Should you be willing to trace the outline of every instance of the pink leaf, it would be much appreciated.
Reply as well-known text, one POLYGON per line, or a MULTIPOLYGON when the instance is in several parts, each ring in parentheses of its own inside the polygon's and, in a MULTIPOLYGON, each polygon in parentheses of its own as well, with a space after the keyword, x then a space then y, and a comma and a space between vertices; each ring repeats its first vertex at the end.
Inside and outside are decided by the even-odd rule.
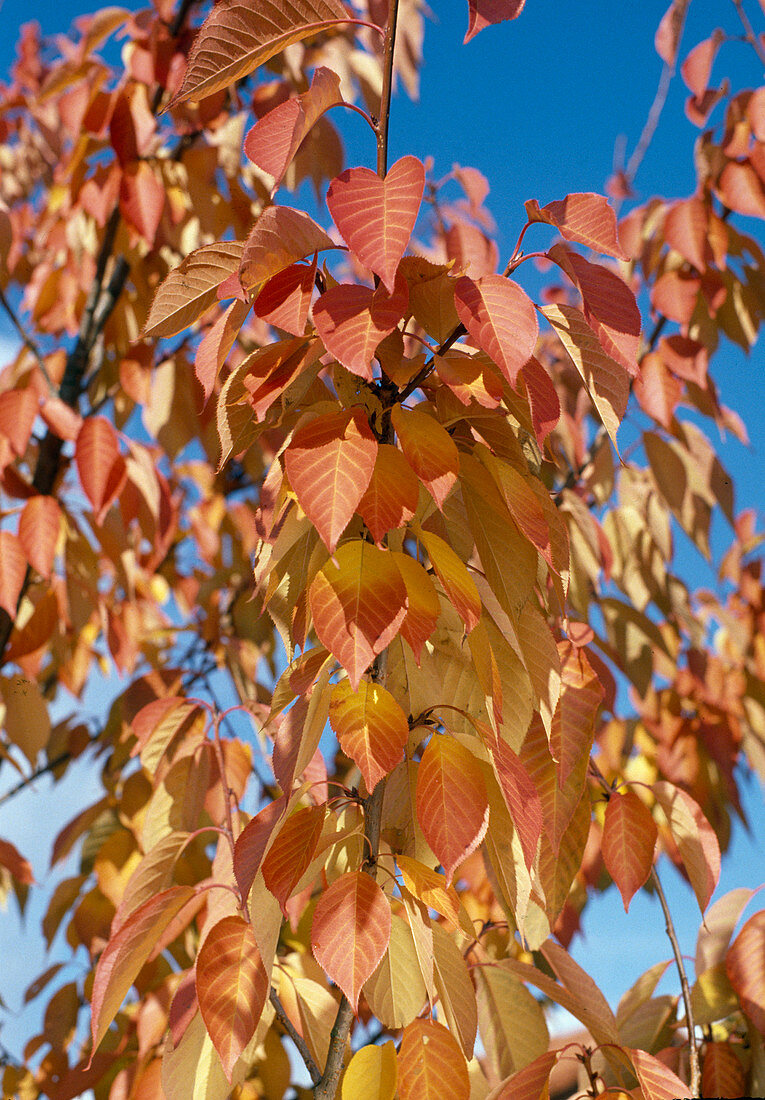
POLYGON ((341 284, 326 291, 317 301, 313 313, 315 326, 327 350, 347 369, 368 381, 372 381, 372 360, 379 343, 394 330, 404 315, 408 304, 408 285, 402 276, 397 276, 394 293, 389 296, 383 284, 375 290, 354 284, 341 284))
POLYGON ((455 288, 455 302, 460 320, 477 345, 497 364, 511 385, 515 385, 519 371, 532 356, 538 334, 538 323, 533 303, 520 286, 500 275, 492 274, 475 281, 463 275, 457 282, 455 288))
POLYGON ((526 0, 469 0, 469 25, 464 40, 465 44, 487 26, 498 23, 502 21, 515 19, 521 13, 526 0))
POLYGON ((555 226, 566 240, 580 243, 596 251, 624 260, 628 259, 618 240, 615 212, 605 197, 594 193, 575 193, 566 196, 563 200, 554 201, 541 208, 536 200, 527 201, 525 206, 529 221, 546 223, 555 226))

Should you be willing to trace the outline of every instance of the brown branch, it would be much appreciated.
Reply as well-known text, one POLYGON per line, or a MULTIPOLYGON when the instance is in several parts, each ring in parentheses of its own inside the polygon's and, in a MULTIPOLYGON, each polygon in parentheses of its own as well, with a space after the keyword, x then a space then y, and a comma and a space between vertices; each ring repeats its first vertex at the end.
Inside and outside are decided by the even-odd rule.
POLYGON ((302 1036, 295 1028, 285 1010, 275 989, 271 987, 269 997, 277 1018, 287 1034, 291 1039, 298 1051, 309 1073, 313 1084, 317 1085, 321 1079, 321 1072, 302 1036))
POLYGON ((24 778, 0 796, 0 807, 8 801, 26 789, 35 781, 41 777, 53 771, 60 765, 65 763, 72 758, 71 752, 65 751, 38 768, 28 776, 24 778))
POLYGON ((662 908, 666 924, 666 931, 671 943, 680 981, 685 1009, 689 1040, 690 1084, 690 1095, 695 1098, 700 1096, 700 1085, 701 1077, 700 1073, 699 1052, 696 1042, 695 1029, 690 990, 682 954, 669 908, 657 871, 654 866, 651 871, 651 877, 662 908))
POLYGON ((390 6, 388 22, 385 33, 383 65, 383 79, 380 103, 380 114, 375 127, 377 138, 377 174, 384 179, 387 172, 388 138, 391 98, 393 78, 393 67, 398 9, 398 0, 393 0, 390 6))
POLYGON ((743 6, 742 0, 733 0, 743 27, 745 32, 746 39, 755 51, 761 63, 765 64, 765 48, 759 38, 755 33, 748 16, 743 6))

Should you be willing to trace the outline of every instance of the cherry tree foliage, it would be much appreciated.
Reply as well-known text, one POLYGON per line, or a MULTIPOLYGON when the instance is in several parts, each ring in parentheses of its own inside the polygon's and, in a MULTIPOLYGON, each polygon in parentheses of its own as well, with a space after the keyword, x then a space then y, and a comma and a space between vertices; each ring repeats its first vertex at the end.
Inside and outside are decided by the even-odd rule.
MULTIPOLYGON (((609 196, 577 192, 505 213, 518 241, 504 264, 492 236, 484 175, 462 164, 440 177, 413 155, 388 159, 393 83, 415 94, 427 12, 418 0, 157 0, 142 12, 104 7, 51 45, 33 23, 22 27, 15 65, 0 92, 0 306, 21 347, 0 372, 0 755, 11 798, 41 774, 62 782, 75 761, 89 761, 103 788, 55 837, 50 865, 68 868, 50 896, 41 929, 48 947, 61 932, 74 967, 59 960, 31 979, 25 997, 41 1004, 42 1029, 1 1067, 4 1096, 69 1100, 92 1090, 97 1100, 278 1100, 291 1095, 350 1100, 540 1100, 560 1062, 579 1062, 585 1091, 645 1099, 756 1094, 765 1087, 765 921, 748 888, 713 899, 747 770, 765 779, 765 610, 757 516, 736 510, 732 485, 710 439, 718 429, 746 440, 742 419, 721 404, 710 367, 727 340, 749 351, 765 316, 765 255, 750 227, 765 216, 765 88, 738 88, 726 31, 689 46, 682 38, 688 0, 673 0, 655 35, 666 76, 688 85, 687 116, 698 129, 693 194, 636 202, 632 189, 641 151, 608 182, 609 196), (653 890, 664 909, 680 996, 655 993, 668 964, 654 961, 614 1008, 568 952, 589 897, 614 886, 627 910, 640 889, 653 890), (659 875, 668 860, 686 877, 700 926, 694 964, 682 956, 659 875), (675 563, 679 531, 707 558, 716 514, 728 529, 715 591, 694 591, 675 563), (103 670, 120 673, 120 691, 96 728, 59 714, 103 670), (586 1043, 551 1049, 544 1005, 565 1007, 590 1035, 586 1043), (367 121, 369 162, 346 165, 340 133, 348 110, 367 121)), ((467 0, 465 41, 523 16, 524 0, 467 0)), ((22 908, 35 884, 28 859, 0 839, 0 883, 22 908)), ((763 61, 765 33, 739 3, 737 35, 763 61)))

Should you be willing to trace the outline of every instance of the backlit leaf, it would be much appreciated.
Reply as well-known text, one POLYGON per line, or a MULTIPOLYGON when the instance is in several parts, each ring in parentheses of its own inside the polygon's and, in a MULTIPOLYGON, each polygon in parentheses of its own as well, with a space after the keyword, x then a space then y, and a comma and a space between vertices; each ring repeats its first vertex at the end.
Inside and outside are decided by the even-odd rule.
POLYGON ((287 808, 287 801, 284 796, 270 802, 250 820, 237 838, 234 851, 233 866, 236 880, 243 897, 248 896, 265 854, 273 840, 277 826, 283 818, 287 808))
POLYGON ((401 448, 408 463, 441 508, 455 482, 459 469, 459 455, 456 446, 446 430, 436 420, 419 409, 407 409, 396 403, 391 414, 391 423, 398 437, 401 448))
POLYGON ((286 903, 314 857, 326 816, 326 807, 321 806, 301 808, 292 813, 278 830, 261 865, 266 886, 279 902, 282 911, 286 913, 286 903))
POLYGON ((349 15, 340 0, 292 0, 291 4, 280 0, 268 0, 256 9, 241 0, 222 0, 211 11, 194 40, 182 86, 168 106, 170 108, 189 99, 200 100, 246 76, 289 45, 321 32, 339 23, 349 22, 349 15))
POLYGON ((115 935, 111 937, 96 966, 91 1003, 92 1053, 98 1048, 139 972, 155 948, 161 935, 187 902, 193 897, 194 892, 189 886, 175 886, 151 898, 135 911, 115 935))
POLYGON ((3 529, 0 533, 0 607, 6 611, 11 621, 15 620, 18 600, 23 586, 26 573, 27 562, 21 542, 18 537, 11 532, 3 529))
POLYGON ((549 1080, 551 1071, 560 1056, 560 1052, 556 1050, 547 1052, 540 1055, 520 1071, 512 1075, 487 1096, 485 1100, 543 1100, 549 1093, 549 1080))
POLYGON ((329 711, 330 722, 342 749, 358 765, 370 794, 382 777, 387 774, 401 761, 409 733, 407 717, 391 693, 378 684, 362 680, 354 693, 349 681, 342 681, 333 688, 329 711))
POLYGON ((21 389, 9 389, 0 395, 0 436, 7 438, 15 454, 20 457, 24 455, 30 438, 39 405, 39 398, 36 390, 32 385, 21 389))
POLYGON ((487 26, 507 20, 515 19, 521 12, 525 4, 525 0, 468 0, 469 10, 469 25, 464 41, 466 43, 487 26))
POLYGON ((723 1042, 710 1042, 705 1044, 701 1086, 702 1096, 735 1098, 743 1096, 747 1076, 741 1059, 737 1056, 733 1043, 723 1042))
POLYGON ((409 1024, 404 1030, 398 1054, 398 1085, 400 1100, 469 1100, 470 1084, 466 1062, 457 1042, 446 1028, 432 1020, 418 1019, 409 1024))
POLYGON ((400 527, 415 515, 419 497, 417 477, 401 451, 389 444, 381 444, 378 449, 374 467, 369 483, 357 505, 357 509, 370 531, 375 541, 379 545, 389 530, 400 527))
POLYGON ((6 840, 0 838, 0 867, 7 869, 17 881, 30 886, 35 881, 29 861, 22 856, 13 844, 6 840))
POLYGON ((253 301, 253 309, 256 315, 275 327, 297 336, 304 334, 313 294, 317 264, 317 254, 315 253, 310 263, 295 263, 284 269, 269 279, 253 301))
POLYGON ((50 577, 60 530, 62 514, 59 505, 53 497, 40 495, 30 498, 24 506, 19 520, 18 537, 29 564, 46 579, 50 577))
POLYGON ((337 248, 336 244, 328 236, 308 215, 299 210, 283 206, 269 206, 261 214, 243 245, 239 269, 239 277, 244 291, 250 295, 256 294, 266 281, 294 263, 321 250, 337 248))
POLYGON ((550 747, 559 767, 559 783, 564 785, 582 756, 588 757, 593 742, 596 726, 596 720, 604 695, 603 685, 590 664, 586 650, 567 641, 557 643, 560 658, 561 694, 553 719, 550 747))
POLYGON ((698 976, 706 970, 724 961, 734 929, 745 907, 752 898, 754 891, 749 888, 742 887, 730 891, 717 900, 704 915, 704 920, 698 932, 695 957, 695 971, 698 976))
POLYGON ((605 197, 594 193, 574 193, 568 195, 562 200, 551 202, 540 208, 537 200, 526 201, 525 207, 530 222, 544 222, 556 227, 564 239, 580 243, 596 251, 624 260, 629 259, 619 244, 615 212, 605 197))
POLYGON ((629 380, 625 369, 605 352, 598 338, 578 309, 564 304, 552 304, 541 308, 542 312, 558 334, 571 360, 575 365, 615 447, 617 431, 625 412, 629 395, 629 380))
POLYGON ((227 1079, 231 1082, 234 1065, 254 1033, 268 996, 269 981, 260 956, 256 939, 250 924, 238 916, 227 916, 212 927, 206 937, 196 961, 196 989, 200 1010, 210 1037, 220 1057, 227 1079))
POLYGON ((401 917, 393 914, 389 944, 380 964, 365 984, 364 993, 373 1014, 387 1027, 398 1028, 406 1026, 419 1014, 426 1000, 426 988, 421 976, 417 952, 409 924, 401 917))
POLYGON ((320 640, 345 668, 351 685, 355 690, 374 657, 389 645, 398 632, 406 612, 407 597, 404 582, 392 556, 387 552, 360 540, 341 544, 335 555, 314 578, 309 591, 309 602, 315 628, 320 640))
POLYGON ((635 793, 629 790, 623 794, 616 793, 611 796, 606 807, 602 844, 603 857, 607 869, 620 891, 626 912, 633 896, 645 882, 650 874, 658 832, 650 811, 635 793))
POLYGON ((355 284, 340 284, 331 288, 321 295, 315 304, 313 314, 316 329, 328 351, 347 369, 368 381, 372 381, 372 363, 378 344, 393 332, 405 313, 408 301, 408 289, 404 279, 400 276, 396 281, 394 292, 390 295, 383 284, 375 290, 355 284))
POLYGON ((432 565, 450 601, 463 619, 467 632, 471 631, 481 617, 481 603, 477 588, 465 565, 451 547, 438 536, 418 528, 417 537, 426 549, 432 565))
POLYGON ((498 1078, 503 1078, 525 1067, 548 1049, 549 1035, 542 1007, 517 977, 501 967, 489 965, 477 969, 476 978, 479 1029, 491 1067, 498 1078))
POLYGON ((191 325, 217 301, 217 287, 239 268, 244 243, 236 241, 230 242, 223 241, 203 246, 190 253, 180 264, 169 273, 157 289, 144 330, 144 335, 151 338, 168 337, 175 335, 191 325))
POLYGON ((475 989, 468 966, 454 938, 437 922, 431 921, 433 940, 433 975, 439 1000, 439 1011, 447 1024, 451 1033, 457 1040, 466 1059, 472 1058, 477 1035, 478 1013, 475 989))
POLYGON ((101 416, 92 416, 85 420, 78 434, 75 447, 75 458, 82 487, 93 508, 97 522, 102 522, 104 515, 119 492, 125 479, 125 464, 120 453, 116 432, 110 421, 101 416))
POLYGON ((315 69, 309 89, 297 97, 293 97, 275 107, 259 120, 246 136, 244 144, 244 153, 257 165, 274 178, 276 187, 280 183, 289 165, 302 142, 319 117, 333 106, 343 102, 338 74, 329 69, 321 66, 315 69))
POLYGON ((676 1074, 657 1058, 643 1050, 625 1048, 632 1062, 641 1087, 646 1100, 677 1100, 687 1095, 688 1087, 676 1074))
POLYGON ((496 777, 506 805, 518 833, 527 867, 530 869, 535 857, 543 826, 543 809, 537 789, 520 759, 501 736, 491 738, 490 742, 492 761, 496 777))
POLYGON ((747 1015, 760 1033, 765 1035, 765 910, 761 910, 748 919, 739 934, 729 948, 726 959, 726 971, 747 1015))
POLYGON ((123 169, 120 182, 119 199, 120 210, 126 222, 136 230, 151 249, 154 244, 166 199, 164 187, 152 166, 146 161, 133 161, 123 169))
POLYGON ((717 885, 720 873, 720 849, 716 834, 707 820, 697 802, 683 790, 666 781, 653 783, 652 790, 665 815, 672 838, 676 844, 702 913, 706 907, 717 885))
POLYGON ((355 1013, 361 988, 378 966, 390 941, 391 913, 389 901, 375 881, 363 872, 348 872, 337 878, 320 897, 313 918, 311 933, 311 944, 315 958, 331 978, 343 990, 355 1013))
POLYGON ((457 281, 455 288, 455 301, 460 320, 477 345, 495 362, 511 385, 515 385, 519 371, 533 354, 538 334, 538 324, 533 303, 520 286, 503 276, 493 274, 476 281, 464 276, 457 281))
POLYGON ((306 423, 296 431, 284 455, 287 474, 303 510, 317 529, 330 552, 334 552, 338 541, 369 484, 377 455, 378 446, 362 409, 357 408, 319 415, 306 423))
POLYGON ((423 645, 430 637, 435 629, 440 612, 440 603, 433 583, 429 575, 421 564, 409 555, 398 552, 393 552, 394 561, 405 583, 408 601, 407 611, 399 632, 412 649, 415 659, 419 664, 423 645))
POLYGON ((405 251, 415 224, 425 184, 424 165, 414 156, 405 156, 392 165, 383 179, 368 168, 349 168, 330 183, 327 195, 327 205, 340 233, 359 262, 379 275, 388 290, 392 293, 398 264, 405 251))
POLYGON ((341 1100, 394 1100, 397 1083, 397 1070, 396 1051, 393 1042, 389 1040, 380 1045, 367 1045, 356 1051, 346 1069, 342 1079, 341 1100))
POLYGON ((484 836, 488 823, 488 799, 480 765, 474 756, 451 736, 433 734, 423 754, 417 774, 416 808, 418 821, 428 843, 444 868, 448 884, 452 879, 455 870, 476 848, 484 836))

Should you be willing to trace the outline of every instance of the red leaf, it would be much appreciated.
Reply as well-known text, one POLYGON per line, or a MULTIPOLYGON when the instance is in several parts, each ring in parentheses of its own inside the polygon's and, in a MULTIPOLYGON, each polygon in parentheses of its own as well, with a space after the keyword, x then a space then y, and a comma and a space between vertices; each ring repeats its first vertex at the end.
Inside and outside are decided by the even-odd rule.
POLYGON ((416 157, 406 156, 392 165, 384 180, 368 168, 348 169, 331 182, 327 194, 327 205, 338 229, 351 250, 361 263, 379 275, 388 290, 392 293, 398 264, 406 249, 417 218, 425 182, 425 169, 416 157))
POLYGON ((340 0, 303 0, 285 5, 270 3, 265 7, 255 7, 240 0, 221 0, 214 7, 195 38, 181 89, 168 106, 172 108, 190 98, 202 99, 246 76, 289 45, 321 32, 337 24, 349 22, 349 15, 340 0))
POLYGON ((679 44, 689 0, 673 0, 660 22, 655 35, 655 47, 657 52, 666 65, 673 66, 676 62, 679 44))
POLYGON ((733 1044, 728 1042, 709 1042, 705 1044, 701 1086, 701 1094, 706 1097, 738 1098, 743 1096, 747 1074, 741 1060, 736 1054, 733 1044))
POLYGON ((305 424, 296 431, 284 456, 287 475, 301 507, 316 528, 330 552, 334 553, 339 539, 355 511, 370 481, 374 467, 378 446, 362 408, 355 408, 321 415, 305 424))
POLYGON ((316 960, 345 994, 356 1013, 359 995, 364 982, 376 971, 390 941, 391 915, 390 904, 382 890, 370 876, 362 872, 347 872, 336 880, 320 897, 314 914, 311 931, 311 945, 316 960))
POLYGON ((324 231, 306 214, 290 207, 269 206, 260 216, 245 242, 239 270, 239 277, 244 291, 251 295, 258 293, 266 281, 294 263, 319 251, 338 247, 324 231))
POLYGON ((492 24, 496 24, 502 21, 515 19, 521 12, 525 4, 525 0, 468 0, 469 6, 469 25, 463 42, 466 43, 486 27, 492 24))
POLYGON ((600 679, 592 668, 586 651, 567 641, 557 643, 561 664, 561 696, 554 718, 550 741, 552 752, 559 764, 559 784, 563 786, 583 755, 587 756, 592 746, 596 718, 604 696, 604 689, 600 679))
POLYGON ((96 968, 91 1001, 91 1023, 92 1045, 91 1061, 136 977, 156 946, 162 934, 195 893, 189 886, 175 886, 151 898, 136 910, 109 941, 100 957, 96 968))
POLYGON ((20 540, 11 532, 3 530, 0 533, 0 607, 6 611, 11 620, 15 621, 18 601, 23 585, 26 573, 27 563, 20 540))
POLYGON ((488 797, 480 765, 474 756, 451 736, 433 734, 423 754, 417 774, 416 812, 425 838, 444 868, 447 884, 451 883, 455 869, 477 848, 486 832, 488 821, 488 797))
POLYGON ((545 439, 558 424, 561 412, 559 399, 551 378, 540 362, 533 355, 518 373, 525 384, 535 433, 539 447, 543 448, 545 439))
POLYGON ((684 866, 702 912, 706 907, 717 884, 720 873, 720 850, 717 836, 696 801, 683 790, 666 781, 660 781, 653 784, 652 789, 667 819, 670 833, 677 846, 684 866))
POLYGON ((6 840, 0 839, 0 865, 9 871, 14 878, 22 884, 31 885, 35 881, 29 861, 20 854, 13 844, 6 840))
POLYGON ((601 265, 591 263, 576 253, 560 245, 555 245, 546 254, 561 267, 577 286, 582 296, 585 319, 595 332, 605 352, 623 366, 632 377, 638 374, 636 358, 640 338, 641 320, 634 294, 621 278, 601 265))
POLYGON ((542 805, 536 787, 519 757, 501 736, 495 736, 490 739, 491 752, 494 769, 505 803, 515 826, 522 847, 527 868, 530 868, 536 856, 539 839, 543 828, 543 816, 542 805))
POLYGON ((455 302, 460 320, 477 345, 498 365, 510 384, 514 386, 519 372, 532 356, 538 334, 538 323, 533 303, 519 285, 500 275, 491 274, 477 281, 464 276, 457 280, 455 287, 455 302))
POLYGON ((257 166, 274 177, 275 187, 280 183, 289 165, 303 140, 319 118, 333 106, 344 102, 340 89, 340 78, 334 71, 319 66, 314 72, 310 88, 302 94, 278 105, 261 118, 247 134, 244 144, 244 152, 257 166))
POLYGON ((370 531, 375 541, 379 545, 389 530, 400 527, 414 516, 419 498, 419 489, 416 475, 400 450, 390 444, 381 444, 378 449, 374 467, 370 481, 356 508, 370 531))
POLYGON ((765 217, 765 189, 760 178, 749 161, 739 162, 730 160, 723 170, 718 182, 716 191, 720 199, 731 209, 743 215, 754 217, 765 217))
POLYGON ((223 918, 210 929, 199 953, 196 964, 196 989, 199 1006, 205 1025, 222 1063, 227 1079, 231 1082, 234 1065, 254 1034, 268 996, 269 980, 260 955, 255 935, 250 924, 238 916, 232 915, 223 918))
POLYGON ((628 791, 623 794, 612 794, 606 808, 602 842, 603 857, 607 869, 620 891, 626 912, 633 896, 650 875, 658 832, 650 811, 634 792, 628 791))
POLYGON ((765 1034, 765 910, 761 910, 749 918, 728 950, 726 961, 726 971, 744 1010, 760 1034, 765 1034))
POLYGON ((285 796, 281 796, 265 806, 244 828, 237 839, 235 846, 233 864, 236 880, 243 897, 248 897, 251 888, 274 833, 275 828, 286 812, 287 800, 285 796))
POLYGON ((707 207, 697 196, 673 204, 666 216, 664 226, 664 234, 667 244, 692 264, 698 271, 703 272, 707 266, 706 254, 709 247, 707 239, 709 216, 707 207))
POLYGON ((233 346, 250 308, 249 303, 236 300, 223 312, 201 341, 194 360, 195 374, 203 389, 205 404, 210 397, 221 369, 229 352, 233 346))
POLYGON ((552 1069, 560 1056, 561 1052, 556 1050, 547 1052, 539 1056, 521 1070, 507 1078, 498 1088, 488 1095, 487 1100, 539 1100, 548 1095, 548 1085, 552 1069))
POLYGON ((688 1095, 688 1086, 675 1074, 657 1058, 643 1050, 624 1048, 628 1054, 632 1062, 641 1087, 646 1100, 676 1100, 688 1095))
POLYGON ((22 389, 13 389, 0 394, 0 434, 8 439, 12 449, 18 457, 22 457, 26 450, 38 410, 38 396, 32 385, 22 389))
POLYGON ((344 367, 368 381, 372 381, 372 361, 377 347, 384 338, 394 331, 406 312, 408 304, 408 285, 402 276, 397 276, 394 293, 389 296, 383 284, 375 290, 355 284, 341 284, 331 288, 319 297, 314 307, 313 315, 315 326, 327 349, 344 367))
POLYGON ((459 454, 456 446, 448 433, 437 420, 420 409, 406 409, 399 404, 394 404, 391 415, 391 423, 398 437, 404 456, 414 472, 430 492, 440 509, 454 484, 459 470, 459 454))
POLYGON ((122 487, 126 474, 124 461, 121 456, 116 432, 110 421, 100 415, 85 419, 76 440, 75 457, 82 487, 93 508, 97 523, 101 523, 106 512, 122 487))
POLYGON ((468 1100, 470 1093, 470 1081, 464 1055, 456 1039, 442 1024, 426 1019, 415 1019, 404 1030, 398 1056, 398 1094, 402 1100, 468 1100))
POLYGON ((120 185, 119 202, 121 212, 126 222, 134 228, 145 241, 149 248, 153 247, 165 204, 165 190, 150 164, 145 161, 137 161, 130 164, 123 169, 120 185))
POLYGON ((402 577, 390 553, 359 540, 342 544, 336 552, 334 561, 329 561, 314 579, 309 590, 309 602, 315 628, 320 640, 344 667, 354 690, 375 656, 388 646, 398 632, 406 613, 407 595, 402 577))
POLYGON ((552 202, 540 208, 537 200, 526 201, 525 207, 530 222, 543 222, 557 227, 564 239, 582 244, 596 251, 623 260, 630 259, 619 244, 615 212, 605 197, 594 193, 573 193, 560 200, 552 202))
POLYGON ((317 257, 315 253, 310 264, 298 263, 286 268, 268 281, 253 302, 254 313, 274 326, 298 337, 304 334, 312 296, 317 263, 317 257))
POLYGON ((61 511, 57 502, 53 497, 40 495, 29 499, 24 507, 19 520, 18 537, 29 564, 46 579, 50 578, 61 524, 61 511))
POLYGON ((285 906, 300 879, 311 863, 320 838, 326 814, 325 806, 299 809, 288 817, 279 829, 262 864, 263 877, 268 889, 279 902, 282 911, 286 914, 285 906))
POLYGON ((354 693, 348 681, 342 681, 333 688, 329 711, 329 720, 342 749, 359 767, 368 791, 372 792, 379 781, 403 759, 403 750, 409 737, 409 727, 406 715, 389 691, 377 684, 362 680, 354 693))

